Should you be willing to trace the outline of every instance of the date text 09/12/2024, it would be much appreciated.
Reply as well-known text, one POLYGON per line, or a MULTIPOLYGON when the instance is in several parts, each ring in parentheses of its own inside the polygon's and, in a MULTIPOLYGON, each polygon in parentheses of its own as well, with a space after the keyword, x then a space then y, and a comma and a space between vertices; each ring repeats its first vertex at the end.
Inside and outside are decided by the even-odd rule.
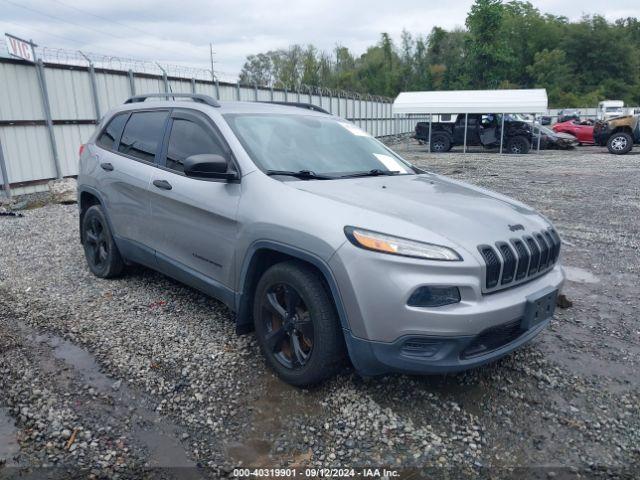
POLYGON ((300 477, 305 478, 397 478, 401 474, 396 470, 390 470, 382 468, 364 468, 360 469, 346 468, 307 468, 303 470, 292 468, 270 468, 244 469, 240 468, 233 471, 233 476, 237 478, 254 477, 267 477, 271 478, 275 477, 288 478, 300 477))

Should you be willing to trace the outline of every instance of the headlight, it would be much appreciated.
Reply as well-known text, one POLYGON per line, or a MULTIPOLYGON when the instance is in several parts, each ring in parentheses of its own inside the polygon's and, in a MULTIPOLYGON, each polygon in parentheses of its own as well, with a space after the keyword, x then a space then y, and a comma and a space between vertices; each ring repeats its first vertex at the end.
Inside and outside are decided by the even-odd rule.
POLYGON ((462 259, 458 253, 448 247, 415 241, 348 226, 344 230, 347 237, 353 244, 361 248, 391 254, 432 260, 453 261, 461 261, 462 259))

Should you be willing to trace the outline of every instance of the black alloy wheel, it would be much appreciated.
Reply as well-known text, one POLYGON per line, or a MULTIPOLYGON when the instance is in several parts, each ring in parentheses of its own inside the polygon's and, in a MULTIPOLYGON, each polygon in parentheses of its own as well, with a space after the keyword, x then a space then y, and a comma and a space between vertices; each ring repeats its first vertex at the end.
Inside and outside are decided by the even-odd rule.
POLYGON ((272 286, 263 297, 262 308, 262 318, 267 334, 265 338, 266 345, 272 352, 275 358, 280 364, 289 369, 299 369, 304 367, 312 354, 314 337, 312 321, 308 309, 299 294, 292 285, 281 283, 272 286))
POLYGON ((117 276, 121 273, 124 268, 124 263, 113 238, 110 228, 105 215, 100 205, 93 205, 84 214, 82 220, 82 233, 81 237, 88 266, 92 273, 101 278, 109 278, 117 276))
POLYGON ((267 363, 285 382, 297 386, 309 386, 320 382, 336 373, 344 365, 345 353, 344 336, 333 300, 317 270, 310 266, 295 260, 274 264, 262 275, 256 287, 253 302, 253 317, 257 340, 267 363))
POLYGON ((87 253, 87 259, 92 269, 103 270, 109 257, 109 247, 108 240, 106 236, 105 228, 101 220, 96 216, 94 216, 88 220, 88 224, 85 230, 85 249, 87 253))

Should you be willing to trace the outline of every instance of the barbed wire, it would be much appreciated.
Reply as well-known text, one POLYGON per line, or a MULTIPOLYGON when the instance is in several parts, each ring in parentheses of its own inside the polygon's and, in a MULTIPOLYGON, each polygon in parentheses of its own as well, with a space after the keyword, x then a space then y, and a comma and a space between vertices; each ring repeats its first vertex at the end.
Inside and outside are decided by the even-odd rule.
MULTIPOLYGON (((159 63, 151 60, 146 60, 75 50, 42 46, 35 47, 37 57, 47 63, 66 65, 72 65, 86 67, 89 61, 93 64, 94 68, 121 71, 148 74, 162 76, 164 72, 170 77, 201 80, 210 82, 212 79, 211 70, 187 65, 159 63)), ((388 102, 392 100, 387 97, 336 89, 331 89, 321 86, 310 86, 302 84, 296 88, 288 90, 290 94, 307 94, 335 96, 366 101, 375 101, 388 102)), ((221 82, 232 83, 238 83, 239 79, 237 74, 223 71, 215 70, 215 79, 221 82)), ((260 88, 272 88, 276 90, 287 90, 280 85, 243 85, 260 88)), ((6 41, 0 37, 0 51, 7 51, 6 41)))
MULTIPOLYGON (((88 60, 92 62, 95 68, 101 68, 122 71, 127 71, 131 70, 135 73, 143 73, 157 75, 163 75, 163 68, 169 76, 189 79, 194 78, 200 80, 211 81, 212 77, 210 70, 187 65, 158 63, 154 61, 131 58, 67 49, 42 46, 35 48, 37 57, 45 62, 66 65, 87 66, 88 60)), ((230 82, 237 82, 237 75, 227 72, 215 70, 215 76, 219 81, 230 82)), ((0 48, 6 52, 6 43, 4 39, 0 39, 0 48)))

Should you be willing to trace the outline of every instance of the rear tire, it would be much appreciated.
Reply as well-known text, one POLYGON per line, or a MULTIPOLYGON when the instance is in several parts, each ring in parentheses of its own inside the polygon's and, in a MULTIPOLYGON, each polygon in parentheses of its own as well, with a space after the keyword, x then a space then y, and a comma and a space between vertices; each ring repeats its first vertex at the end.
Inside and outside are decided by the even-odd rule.
POLYGON ((446 152, 450 150, 452 146, 449 138, 447 135, 439 134, 434 134, 431 140, 430 148, 430 152, 435 152, 437 153, 446 152))
POLYGON ((121 274, 124 268, 124 263, 112 235, 105 215, 100 205, 92 205, 85 213, 82 220, 82 241, 88 266, 92 273, 98 277, 103 278, 112 278, 121 274))
POLYGON ((632 149, 633 143, 633 139, 631 135, 625 132, 619 132, 611 135, 607 141, 607 145, 608 151, 612 154, 620 155, 628 153, 632 149))
POLYGON ((345 354, 344 338, 334 303, 327 291, 318 273, 312 268, 300 262, 288 261, 271 266, 259 280, 255 293, 253 314, 256 337, 267 364, 284 382, 301 387, 316 384, 332 376, 338 372, 344 362, 345 354))
POLYGON ((522 136, 516 136, 508 139, 506 146, 508 153, 515 154, 527 154, 530 149, 530 142, 526 137, 522 136))

